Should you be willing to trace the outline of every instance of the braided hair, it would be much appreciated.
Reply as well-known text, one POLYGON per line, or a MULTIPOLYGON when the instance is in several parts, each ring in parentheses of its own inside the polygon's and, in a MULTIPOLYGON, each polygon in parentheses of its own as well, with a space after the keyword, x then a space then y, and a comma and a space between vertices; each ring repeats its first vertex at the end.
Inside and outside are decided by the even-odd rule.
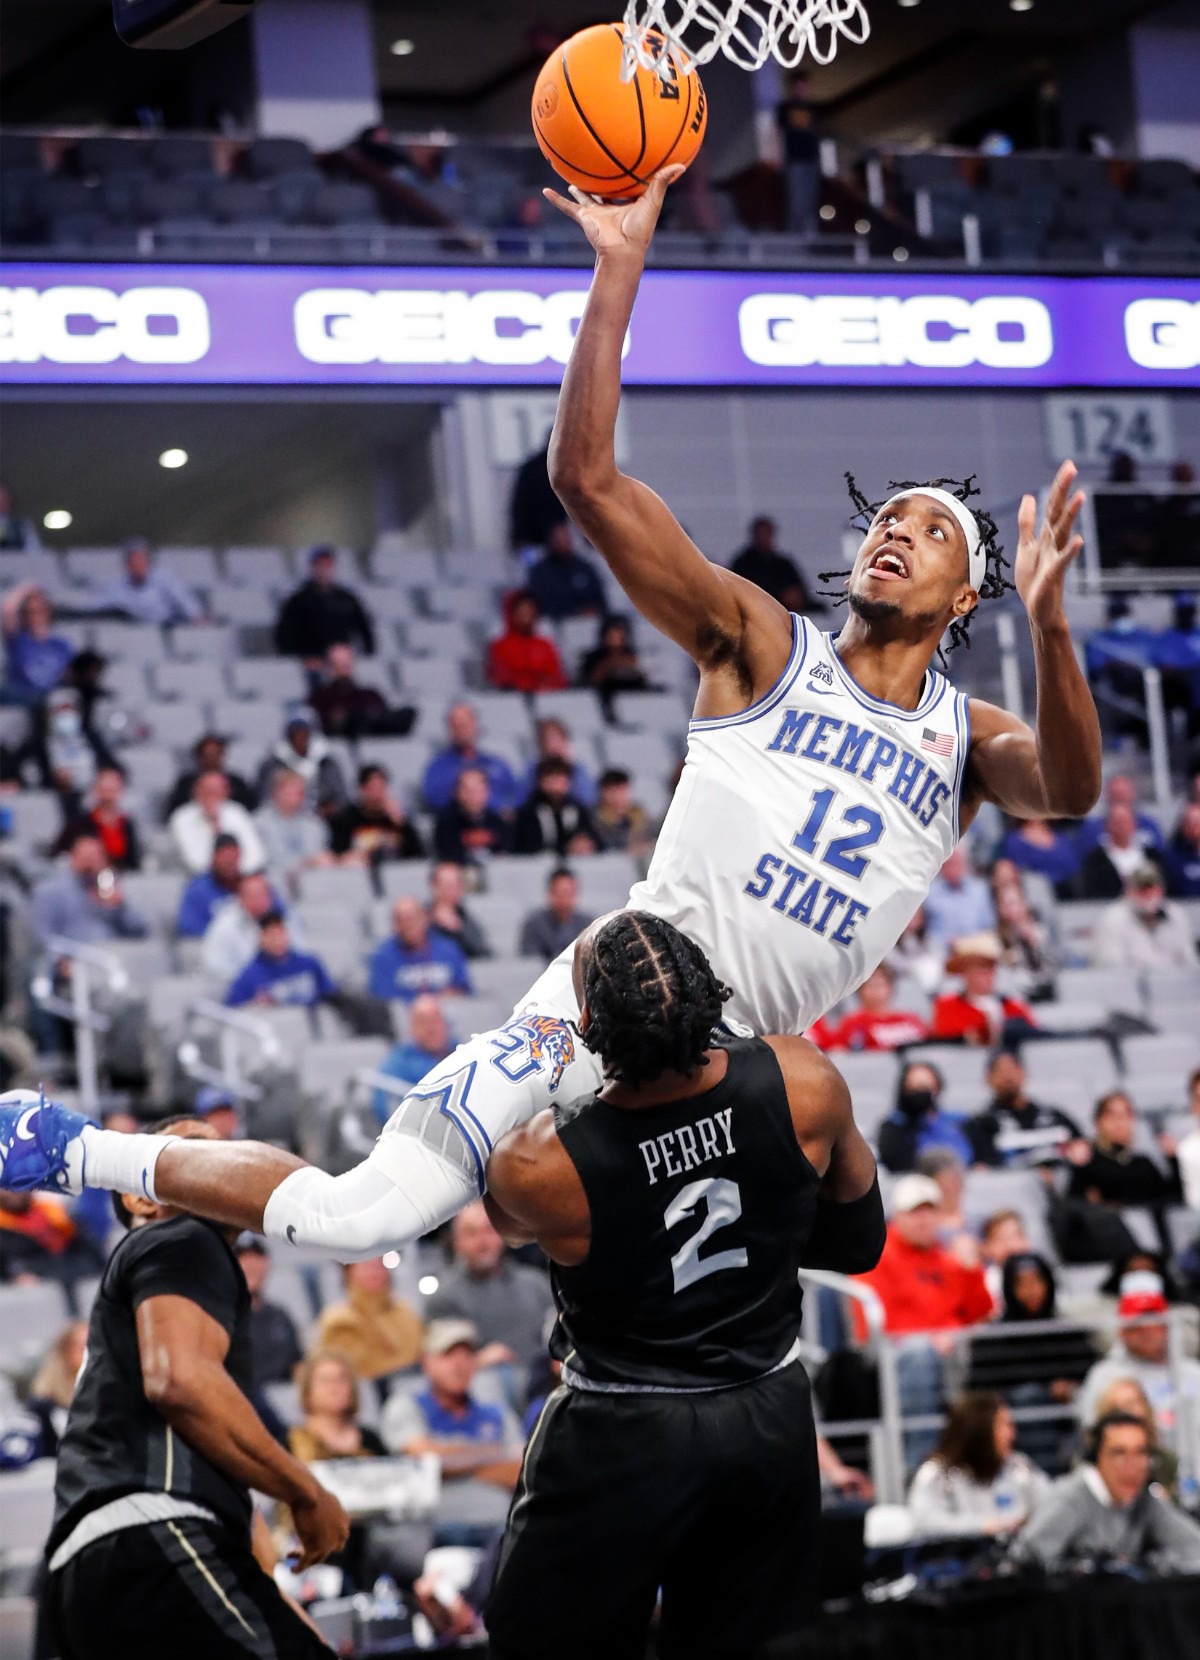
MULTIPOLYGON (((850 522, 866 532, 881 507, 903 494, 937 488, 946 489, 965 504, 979 493, 976 474, 961 480, 945 478, 923 481, 890 481, 888 495, 872 503, 859 488, 853 475, 847 471, 845 477, 854 510, 850 522)), ((985 556, 985 575, 978 591, 980 601, 998 597, 1014 587, 1004 574, 1010 565, 998 540, 998 527, 990 514, 981 508, 969 507, 980 530, 980 544, 985 556)), ((970 646, 970 625, 975 609, 963 617, 952 620, 949 625, 950 651, 961 645, 970 646)), ((844 589, 822 589, 817 592, 839 605, 848 603, 848 596, 844 589)), ((851 570, 819 573, 821 583, 850 576, 851 570)))
POLYGON ((707 1063, 705 1054, 729 991, 716 977, 701 948, 665 920, 641 911, 622 911, 597 933, 584 972, 584 1000, 590 1019, 581 1041, 601 1058, 607 1077, 633 1088, 651 1083, 668 1070, 688 1075, 707 1063))

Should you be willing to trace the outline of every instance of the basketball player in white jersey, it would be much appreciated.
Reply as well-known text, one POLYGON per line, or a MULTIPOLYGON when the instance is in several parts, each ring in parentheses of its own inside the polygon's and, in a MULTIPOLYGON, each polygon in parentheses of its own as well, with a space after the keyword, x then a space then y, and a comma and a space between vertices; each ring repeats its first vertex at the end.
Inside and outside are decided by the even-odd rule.
MULTIPOLYGON (((1038 686, 1036 729, 953 689, 931 665, 946 631, 961 631, 978 601, 1003 587, 992 524, 942 487, 903 487, 874 512, 846 583, 851 614, 833 639, 746 581, 706 560, 656 494, 617 469, 613 447, 622 351, 649 242, 674 169, 663 170, 637 203, 607 206, 547 194, 581 226, 597 253, 593 285, 561 392, 550 457, 554 487, 640 613, 694 656, 701 675, 685 766, 645 881, 635 886, 629 904, 662 917, 695 941, 733 992, 730 1025, 750 1035, 801 1033, 871 972, 892 947, 983 800, 1018 816, 1083 817, 1099 795, 1101 737, 1092 698, 1076 661, 1062 604, 1065 572, 1080 548, 1073 464, 1059 469, 1040 529, 1032 495, 1022 500, 1014 580, 1031 625, 1038 686)), ((500 1136, 547 1105, 596 1093, 601 1072, 570 1024, 578 1014, 568 949, 543 975, 504 1026, 463 1043, 404 1098, 362 1165, 336 1178, 266 1145, 120 1136, 28 1094, 0 1101, 0 1187, 113 1187, 351 1260, 404 1244, 444 1221, 485 1188, 486 1160, 500 1136)))

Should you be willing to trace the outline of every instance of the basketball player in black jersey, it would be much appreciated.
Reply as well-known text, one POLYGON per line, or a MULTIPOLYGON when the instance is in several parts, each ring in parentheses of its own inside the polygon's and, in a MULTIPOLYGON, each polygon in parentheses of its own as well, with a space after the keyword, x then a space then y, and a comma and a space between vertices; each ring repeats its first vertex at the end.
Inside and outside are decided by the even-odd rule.
POLYGON ((876 1263, 883 1245, 884 1220, 873 1156, 853 1122, 849 1092, 837 1071, 812 1045, 794 1036, 712 1043, 726 992, 697 946, 657 916, 623 911, 594 925, 581 939, 574 961, 582 1040, 602 1058, 606 1081, 600 1093, 556 1120, 549 1110, 504 1137, 489 1161, 487 1208, 510 1244, 536 1240, 550 1258, 558 1318, 551 1347, 564 1370, 530 1438, 486 1615, 495 1660, 641 1660, 658 1591, 663 1595, 659 1651, 664 1660, 750 1660, 770 1636, 802 1623, 815 1554, 820 1502, 810 1387, 798 1355, 801 1264, 861 1273, 876 1263))

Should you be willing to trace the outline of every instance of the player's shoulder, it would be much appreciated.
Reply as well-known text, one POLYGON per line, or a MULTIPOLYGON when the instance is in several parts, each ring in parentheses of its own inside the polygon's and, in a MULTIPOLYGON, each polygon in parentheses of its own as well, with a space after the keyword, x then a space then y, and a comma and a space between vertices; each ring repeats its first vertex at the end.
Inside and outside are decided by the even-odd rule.
POLYGON ((835 1106, 848 1098, 848 1090, 841 1073, 831 1059, 809 1039, 792 1035, 773 1034, 762 1039, 775 1054, 789 1092, 795 1089, 808 1091, 814 1101, 826 1101, 835 1106))
POLYGON ((510 1130, 498 1141, 489 1158, 487 1175, 489 1186, 495 1193, 500 1183, 511 1192, 523 1192, 543 1180, 547 1169, 567 1157, 559 1138, 553 1109, 546 1108, 510 1130))
POLYGON ((1029 730, 1025 722, 1011 712, 980 698, 959 694, 965 697, 970 720, 971 744, 973 748, 983 741, 1007 733, 1021 733, 1029 730))

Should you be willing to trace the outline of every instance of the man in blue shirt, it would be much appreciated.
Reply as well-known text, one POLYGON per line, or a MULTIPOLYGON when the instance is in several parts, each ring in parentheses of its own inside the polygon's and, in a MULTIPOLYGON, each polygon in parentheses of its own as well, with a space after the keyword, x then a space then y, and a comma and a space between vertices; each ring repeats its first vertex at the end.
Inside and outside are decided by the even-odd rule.
POLYGON ((233 1007, 254 1003, 311 1007, 337 996, 337 989, 323 964, 315 955, 293 950, 286 924, 280 912, 271 910, 260 919, 260 950, 231 984, 225 998, 226 1005, 233 1007))
POLYGON ((431 934, 426 912, 417 899, 406 897, 397 900, 393 908, 393 936, 381 944, 371 956, 369 967, 369 990, 372 996, 386 1000, 414 1001, 421 993, 471 995, 472 989, 466 957, 459 945, 443 935, 431 934))
MULTIPOLYGON (((449 1054, 453 1046, 448 1027, 437 997, 429 993, 422 993, 413 1000, 408 1012, 408 1038, 394 1045, 377 1069, 379 1073, 405 1086, 417 1085, 436 1063, 449 1054)), ((402 1098, 400 1094, 377 1087, 373 1097, 373 1108, 381 1123, 385 1123, 402 1098)))
POLYGON ((127 544, 124 557, 125 575, 95 590, 86 603, 87 609, 115 612, 137 623, 165 626, 198 621, 202 615, 202 608, 197 598, 177 577, 153 564, 150 548, 144 541, 134 540, 127 544))
POLYGON ((217 909, 229 900, 236 897, 241 876, 241 849, 236 837, 220 832, 214 839, 212 862, 208 871, 198 874, 187 883, 182 894, 176 921, 176 933, 178 938, 202 938, 217 909))
POLYGON ((450 709, 447 718, 449 745, 432 757, 424 774, 422 792, 427 806, 434 811, 441 811, 451 802, 460 773, 467 768, 482 771, 487 778, 492 806, 502 812, 515 808, 520 793, 510 768, 500 757, 480 750, 478 746, 479 726, 475 710, 467 703, 458 703, 450 709))
POLYGON ((603 613, 606 608, 604 591, 597 570, 591 562, 575 552, 571 525, 565 522, 553 527, 548 538, 545 555, 529 571, 528 587, 536 599, 541 615, 556 622, 575 616, 603 613))
POLYGON ((928 938, 939 946, 948 947, 950 942, 966 933, 992 929, 995 925, 995 910, 987 882, 971 870, 965 842, 960 842, 952 851, 931 887, 924 906, 928 938))

